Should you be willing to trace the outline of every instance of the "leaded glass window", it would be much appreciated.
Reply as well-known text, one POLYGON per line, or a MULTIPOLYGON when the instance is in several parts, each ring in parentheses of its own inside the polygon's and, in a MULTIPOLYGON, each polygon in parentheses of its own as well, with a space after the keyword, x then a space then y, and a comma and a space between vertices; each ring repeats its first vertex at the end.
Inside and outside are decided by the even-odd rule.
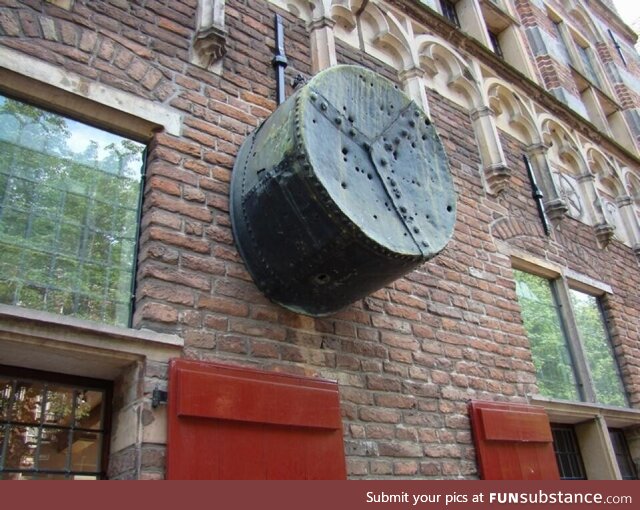
POLYGON ((514 270, 518 300, 520 305, 524 324, 530 343, 535 367, 536 367, 539 390, 542 395, 570 400, 579 400, 579 396, 572 361, 552 285, 550 281, 544 278, 517 270, 514 270))
POLYGON ((15 305, 119 325, 128 325, 135 257, 144 148, 142 144, 18 101, 0 95, 0 254, 0 303, 15 305))

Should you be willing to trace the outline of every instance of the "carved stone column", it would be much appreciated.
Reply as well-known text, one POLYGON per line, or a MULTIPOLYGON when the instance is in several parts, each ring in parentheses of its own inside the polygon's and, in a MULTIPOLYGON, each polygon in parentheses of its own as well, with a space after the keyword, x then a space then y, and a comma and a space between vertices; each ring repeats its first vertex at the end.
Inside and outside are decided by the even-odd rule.
POLYGON ((615 226, 611 224, 606 215, 600 198, 596 190, 595 182, 597 178, 592 173, 588 172, 579 177, 578 181, 585 196, 585 200, 587 201, 594 226, 596 237, 601 248, 606 248, 615 235, 615 226))
POLYGON ((407 69, 398 74, 401 81, 405 92, 417 104, 418 104, 430 119, 430 113, 427 95, 425 88, 425 71, 418 67, 412 67, 414 68, 407 69))
POLYGON ((216 73, 220 73, 222 69, 222 58, 226 52, 226 41, 227 33, 225 27, 225 0, 199 0, 197 13, 196 34, 191 50, 190 59, 191 63, 209 70, 216 73))
POLYGON ((337 64, 337 61, 333 28, 336 24, 331 18, 323 17, 311 21, 308 25, 308 29, 310 33, 310 37, 312 64, 312 70, 313 74, 333 66, 337 64))
POLYGON ((502 147, 500 143, 493 110, 487 106, 484 106, 471 111, 470 115, 478 143, 480 155, 482 160, 484 177, 489 192, 493 194, 498 194, 504 190, 510 180, 512 172, 507 166, 502 147))
POLYGON ((637 257, 640 257, 640 226, 638 223, 634 210, 634 206, 633 199, 627 195, 617 197, 616 204, 627 232, 629 242, 631 245, 637 257))
POLYGON ((562 220, 568 211, 568 206, 558 189, 554 181, 553 176, 547 158, 547 146, 541 143, 537 143, 527 147, 527 152, 538 181, 544 195, 544 206, 547 216, 552 222, 556 223, 562 220))

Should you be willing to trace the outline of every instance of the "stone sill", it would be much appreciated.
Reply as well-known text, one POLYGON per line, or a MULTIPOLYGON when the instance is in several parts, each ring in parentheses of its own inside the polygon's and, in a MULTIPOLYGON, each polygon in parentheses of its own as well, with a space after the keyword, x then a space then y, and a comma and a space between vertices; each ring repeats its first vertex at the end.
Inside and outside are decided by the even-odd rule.
POLYGON ((550 421, 560 423, 575 424, 595 419, 596 417, 601 416, 605 419, 608 427, 615 428, 624 428, 640 425, 640 410, 632 408, 626 408, 592 403, 568 401, 550 398, 537 395, 532 395, 529 399, 530 403, 539 405, 545 408, 549 415, 550 421))

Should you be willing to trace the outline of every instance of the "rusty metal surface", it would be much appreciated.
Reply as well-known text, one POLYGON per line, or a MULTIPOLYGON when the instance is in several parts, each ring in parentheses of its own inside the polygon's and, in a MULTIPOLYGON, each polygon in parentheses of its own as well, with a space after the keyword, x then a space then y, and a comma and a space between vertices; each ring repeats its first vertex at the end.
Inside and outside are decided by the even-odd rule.
POLYGON ((319 74, 281 105, 243 144, 234 167, 231 191, 231 218, 237 246, 258 287, 271 299, 292 310, 311 315, 324 315, 334 312, 384 286, 440 252, 452 235, 456 213, 456 195, 443 146, 425 114, 392 83, 369 70, 355 66, 336 66, 319 74))

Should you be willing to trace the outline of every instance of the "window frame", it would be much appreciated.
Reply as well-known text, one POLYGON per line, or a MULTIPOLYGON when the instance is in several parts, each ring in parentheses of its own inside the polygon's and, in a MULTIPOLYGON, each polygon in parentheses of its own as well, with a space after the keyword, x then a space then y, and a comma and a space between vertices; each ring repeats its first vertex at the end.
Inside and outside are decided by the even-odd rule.
POLYGON ((611 347, 616 371, 621 382, 626 405, 621 409, 627 409, 629 405, 629 394, 621 373, 618 358, 615 354, 615 347, 612 342, 610 327, 607 322, 606 307, 606 297, 613 292, 608 285, 600 283, 569 270, 563 271, 534 265, 521 259, 511 257, 513 269, 528 273, 546 279, 549 283, 555 300, 555 304, 572 361, 580 402, 603 405, 598 403, 593 378, 589 367, 585 343, 581 337, 569 292, 571 289, 588 294, 597 298, 604 327, 607 336, 606 340, 611 347))
MULTIPOLYGON (((113 404, 113 382, 108 380, 85 377, 53 372, 30 369, 0 364, 0 374, 11 378, 72 386, 76 388, 82 387, 104 391, 102 426, 99 430, 102 435, 99 471, 96 472, 96 479, 107 479, 111 440, 113 404)), ((26 472, 36 474, 51 470, 11 470, 11 472, 26 472)), ((61 471, 60 474, 72 474, 72 471, 61 471)), ((0 449, 4 446, 0 442, 0 449)))

